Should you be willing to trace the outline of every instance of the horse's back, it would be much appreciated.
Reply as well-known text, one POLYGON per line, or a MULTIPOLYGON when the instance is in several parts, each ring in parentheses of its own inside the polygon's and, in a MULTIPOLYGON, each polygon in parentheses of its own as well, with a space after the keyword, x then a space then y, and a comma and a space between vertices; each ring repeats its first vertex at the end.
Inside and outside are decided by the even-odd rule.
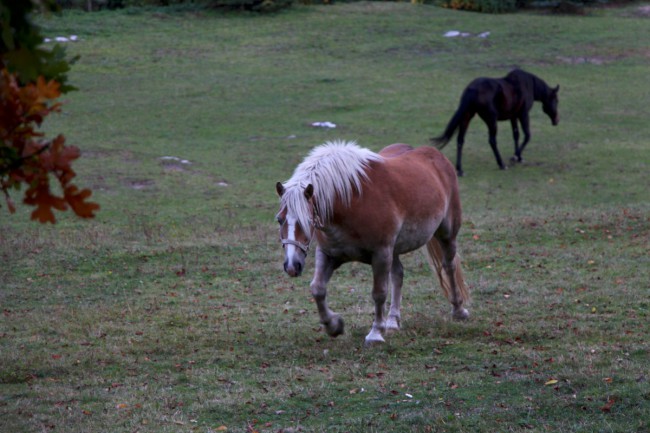
MULTIPOLYGON (((376 194, 391 194, 390 201, 401 202, 404 209, 422 204, 441 200, 447 202, 450 197, 458 194, 458 186, 455 168, 447 158, 437 149, 431 146, 423 146, 415 148, 405 145, 400 145, 395 147, 389 146, 388 157, 380 164, 375 164, 369 175, 372 185, 378 184, 383 186, 380 190, 375 187, 376 194)), ((380 154, 384 157, 384 149, 380 154)))
POLYGON ((451 173, 454 173, 452 164, 436 147, 430 146, 422 146, 416 148, 410 145, 401 143, 394 143, 380 150, 378 154, 386 160, 395 160, 388 164, 397 166, 402 165, 412 166, 421 164, 430 165, 432 169, 446 171, 451 168, 451 173))
POLYGON ((403 155, 405 159, 409 161, 409 165, 418 163, 422 163, 427 165, 435 172, 440 175, 444 175, 449 180, 453 182, 457 181, 455 170, 450 161, 437 148, 430 146, 423 146, 414 149, 410 152, 403 155))
POLYGON ((406 144, 400 143, 396 143, 385 147, 379 153, 382 157, 387 158, 391 158, 399 156, 407 152, 414 150, 412 146, 406 144))

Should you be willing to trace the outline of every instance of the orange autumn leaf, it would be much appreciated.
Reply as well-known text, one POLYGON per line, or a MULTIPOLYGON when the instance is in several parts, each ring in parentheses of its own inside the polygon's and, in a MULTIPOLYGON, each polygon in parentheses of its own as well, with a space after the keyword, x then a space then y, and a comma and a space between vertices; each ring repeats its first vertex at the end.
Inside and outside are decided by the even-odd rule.
POLYGON ((38 93, 41 98, 50 99, 54 99, 58 98, 61 94, 60 89, 60 85, 57 81, 53 80, 46 82, 44 76, 39 76, 37 80, 36 86, 38 90, 38 93))
POLYGON ((83 218, 93 218, 100 205, 89 201, 91 193, 89 189, 80 189, 71 183, 76 174, 72 167, 72 163, 81 156, 78 147, 65 145, 65 136, 60 135, 50 140, 44 139, 44 134, 35 130, 51 112, 59 110, 60 104, 53 101, 61 95, 61 85, 55 80, 48 81, 43 77, 39 77, 35 83, 21 84, 15 75, 4 69, 0 73, 0 156, 0 190, 4 194, 8 209, 11 213, 15 212, 15 206, 8 192, 24 185, 28 187, 24 194, 23 204, 36 207, 30 217, 42 223, 55 223, 54 210, 64 211, 71 208, 74 213, 83 218), (53 181, 58 183, 63 194, 54 193, 50 185, 53 181))
POLYGON ((78 192, 78 188, 73 185, 66 187, 64 194, 66 200, 76 214, 81 217, 86 218, 94 217, 94 213, 99 209, 99 205, 95 203, 86 201, 91 196, 92 192, 88 189, 84 189, 78 192))
POLYGON ((616 401, 617 400, 613 397, 609 397, 605 405, 599 409, 603 412, 606 413, 612 412, 611 411, 611 410, 616 401))

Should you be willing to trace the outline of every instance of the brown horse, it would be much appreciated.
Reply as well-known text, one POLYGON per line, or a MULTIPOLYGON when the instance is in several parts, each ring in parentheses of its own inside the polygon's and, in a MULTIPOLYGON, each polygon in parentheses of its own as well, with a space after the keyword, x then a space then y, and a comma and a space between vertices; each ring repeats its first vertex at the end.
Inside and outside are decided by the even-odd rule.
POLYGON ((277 219, 280 226, 280 236, 284 249, 284 270, 294 278, 302 273, 311 240, 317 240, 315 272, 310 287, 317 306, 321 322, 330 336, 335 337, 344 332, 344 324, 340 316, 329 309, 326 299, 326 286, 334 271, 344 263, 354 261, 371 264, 373 273, 372 297, 375 304, 375 318, 370 332, 365 339, 365 345, 384 341, 383 334, 388 330, 397 330, 400 326, 400 310, 403 269, 399 256, 426 245, 427 256, 453 309, 454 319, 465 319, 470 315, 463 306, 470 297, 463 280, 459 257, 456 251, 456 237, 461 225, 461 208, 456 175, 450 162, 435 148, 426 146, 415 149, 405 144, 392 144, 377 154, 354 143, 329 142, 313 149, 309 156, 297 167, 292 177, 283 184, 278 181, 276 188, 281 201, 277 219), (389 315, 385 316, 384 308, 391 283, 392 295, 389 315))
POLYGON ((522 162, 522 153, 531 136, 529 124, 529 112, 535 100, 543 103, 543 110, 551 120, 553 125, 557 125, 559 121, 559 116, 557 111, 559 86, 551 88, 537 76, 519 69, 515 69, 502 79, 486 78, 478 78, 472 81, 463 92, 459 106, 442 135, 431 140, 439 149, 443 148, 458 129, 456 169, 459 176, 463 176, 462 163, 462 150, 465 134, 474 115, 478 114, 488 127, 489 133, 489 142, 495 156, 497 163, 502 170, 506 168, 499 153, 496 140, 497 130, 497 121, 510 120, 513 133, 515 152, 510 161, 522 162), (519 136, 518 121, 524 131, 524 140, 519 147, 519 136))

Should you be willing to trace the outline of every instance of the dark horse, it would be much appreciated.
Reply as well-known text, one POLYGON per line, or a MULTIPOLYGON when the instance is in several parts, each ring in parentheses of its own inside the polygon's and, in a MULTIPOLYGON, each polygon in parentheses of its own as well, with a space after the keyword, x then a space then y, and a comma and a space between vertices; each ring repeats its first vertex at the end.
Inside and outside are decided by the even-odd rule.
POLYGON ((529 118, 529 112, 535 100, 543 103, 543 110, 549 117, 554 125, 558 125, 559 119, 557 110, 559 85, 551 89, 543 80, 532 74, 519 69, 514 69, 506 77, 498 79, 490 78, 478 78, 472 81, 463 92, 458 109, 451 119, 442 135, 431 140, 439 149, 443 148, 453 136, 458 128, 456 169, 459 176, 463 176, 462 163, 462 150, 465 134, 472 118, 477 113, 487 125, 489 130, 489 142, 501 170, 506 168, 499 153, 496 142, 497 128, 497 121, 510 119, 513 132, 515 152, 511 160, 515 162, 521 162, 523 150, 530 139, 529 118), (524 140, 519 147, 519 131, 517 121, 521 124, 524 134, 524 140))

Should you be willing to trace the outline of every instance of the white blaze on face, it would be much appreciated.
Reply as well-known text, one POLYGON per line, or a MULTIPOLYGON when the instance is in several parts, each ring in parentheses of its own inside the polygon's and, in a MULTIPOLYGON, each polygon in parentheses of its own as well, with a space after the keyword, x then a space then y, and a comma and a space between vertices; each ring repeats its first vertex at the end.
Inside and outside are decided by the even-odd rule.
MULTIPOLYGON (((297 219, 291 215, 287 215, 286 223, 287 225, 287 239, 296 242, 296 231, 297 219)), ((285 255, 287 260, 290 264, 294 262, 294 258, 297 252, 297 247, 293 244, 289 243, 285 245, 285 255)))

